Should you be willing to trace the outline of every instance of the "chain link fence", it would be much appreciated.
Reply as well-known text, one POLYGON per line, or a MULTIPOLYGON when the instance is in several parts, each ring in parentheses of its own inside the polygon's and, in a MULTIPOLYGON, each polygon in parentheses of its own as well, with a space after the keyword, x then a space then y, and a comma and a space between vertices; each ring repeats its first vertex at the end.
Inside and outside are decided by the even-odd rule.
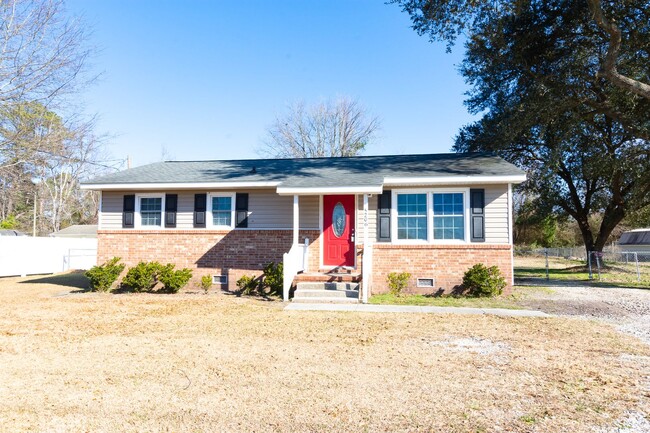
POLYGON ((650 287, 650 252, 628 252, 612 249, 601 252, 592 251, 588 255, 585 248, 515 248, 514 264, 515 268, 515 278, 520 280, 535 279, 557 280, 571 282, 582 282, 595 281, 617 285, 626 285, 638 287, 650 287))

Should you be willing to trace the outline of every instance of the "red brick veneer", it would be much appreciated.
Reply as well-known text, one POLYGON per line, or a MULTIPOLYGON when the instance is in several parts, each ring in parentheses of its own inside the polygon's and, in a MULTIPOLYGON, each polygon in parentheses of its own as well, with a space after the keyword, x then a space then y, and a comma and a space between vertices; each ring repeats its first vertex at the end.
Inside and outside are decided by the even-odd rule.
POLYGON ((399 245, 375 243, 373 250, 373 281, 372 294, 388 293, 387 276, 390 272, 407 272, 412 275, 406 292, 411 293, 429 294, 441 290, 445 293, 450 293, 461 284, 464 273, 476 263, 482 263, 488 266, 497 265, 504 275, 508 284, 504 292, 508 293, 511 289, 512 265, 512 254, 510 245, 489 245, 481 244, 459 245, 399 245), (435 285, 433 289, 416 286, 416 278, 435 278, 435 285))
MULTIPOLYGON (((228 288, 232 290, 236 289, 235 281, 243 275, 254 275, 259 276, 264 265, 270 262, 282 262, 284 253, 288 252, 292 244, 293 230, 242 230, 222 231, 198 230, 98 230, 98 263, 103 263, 114 256, 121 257, 126 266, 132 266, 141 261, 155 261, 175 264, 177 268, 187 267, 193 270, 193 280, 198 281, 204 275, 228 275, 228 288)), ((310 243, 309 252, 309 271, 317 271, 319 266, 319 232, 315 230, 300 230, 300 242, 308 237, 310 243)))

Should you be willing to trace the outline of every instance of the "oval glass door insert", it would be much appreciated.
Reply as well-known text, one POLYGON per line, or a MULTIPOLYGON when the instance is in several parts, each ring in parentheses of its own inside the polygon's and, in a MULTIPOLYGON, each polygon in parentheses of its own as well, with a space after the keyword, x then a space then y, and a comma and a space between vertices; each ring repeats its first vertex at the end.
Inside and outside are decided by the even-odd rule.
POLYGON ((340 238, 343 234, 345 230, 346 222, 346 216, 344 206, 340 202, 335 205, 333 210, 332 217, 333 231, 335 236, 340 238))

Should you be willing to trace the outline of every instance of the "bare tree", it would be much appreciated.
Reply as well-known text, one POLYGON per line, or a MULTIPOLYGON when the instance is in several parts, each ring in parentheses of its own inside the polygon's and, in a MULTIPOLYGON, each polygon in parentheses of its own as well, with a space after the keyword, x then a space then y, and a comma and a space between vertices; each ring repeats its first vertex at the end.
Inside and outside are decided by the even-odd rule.
POLYGON ((358 101, 347 97, 342 97, 332 102, 331 100, 307 107, 303 101, 289 106, 286 114, 277 118, 273 124, 268 130, 268 137, 259 151, 263 156, 278 157, 313 157, 352 156, 361 153, 364 149, 374 138, 379 129, 380 125, 378 118, 369 115, 364 107, 360 105, 358 101))
POLYGON ((36 101, 48 107, 64 95, 77 90, 79 85, 83 84, 88 58, 92 50, 86 46, 87 32, 78 19, 70 19, 65 16, 62 0, 1 0, 0 5, 0 104, 19 101, 36 101))
POLYGON ((78 181, 92 171, 106 169, 109 163, 102 153, 102 142, 93 134, 94 120, 81 120, 74 115, 76 102, 73 98, 95 77, 88 74, 89 59, 94 50, 88 43, 89 30, 78 17, 71 17, 66 14, 63 0, 0 0, 0 187, 0 221, 9 219, 21 229, 31 228, 31 221, 36 211, 37 225, 41 233, 59 229, 63 225, 75 222, 85 222, 96 215, 96 199, 91 193, 79 190, 78 181))
POLYGON ((39 167, 39 193, 44 211, 41 215, 43 231, 48 232, 59 230, 65 226, 74 223, 90 223, 97 214, 96 199, 93 192, 79 190, 79 180, 105 170, 105 166, 99 162, 104 160, 102 153, 102 140, 94 135, 94 120, 77 124, 68 125, 62 139, 53 150, 44 164, 39 167))

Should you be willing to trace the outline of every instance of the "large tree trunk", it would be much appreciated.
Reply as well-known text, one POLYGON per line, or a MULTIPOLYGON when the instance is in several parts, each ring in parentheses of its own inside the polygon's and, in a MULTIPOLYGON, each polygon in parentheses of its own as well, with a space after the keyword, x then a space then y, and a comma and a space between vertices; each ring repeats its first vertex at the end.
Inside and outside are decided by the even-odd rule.
POLYGON ((588 220, 588 215, 582 212, 581 214, 574 216, 580 230, 583 240, 587 255, 589 255, 591 251, 595 251, 595 246, 593 234, 588 220))
POLYGON ((618 206, 606 209, 603 215, 603 220, 600 226, 599 232, 594 245, 595 250, 602 252, 603 249, 609 237, 618 224, 622 221, 625 216, 624 210, 621 207, 618 206))

